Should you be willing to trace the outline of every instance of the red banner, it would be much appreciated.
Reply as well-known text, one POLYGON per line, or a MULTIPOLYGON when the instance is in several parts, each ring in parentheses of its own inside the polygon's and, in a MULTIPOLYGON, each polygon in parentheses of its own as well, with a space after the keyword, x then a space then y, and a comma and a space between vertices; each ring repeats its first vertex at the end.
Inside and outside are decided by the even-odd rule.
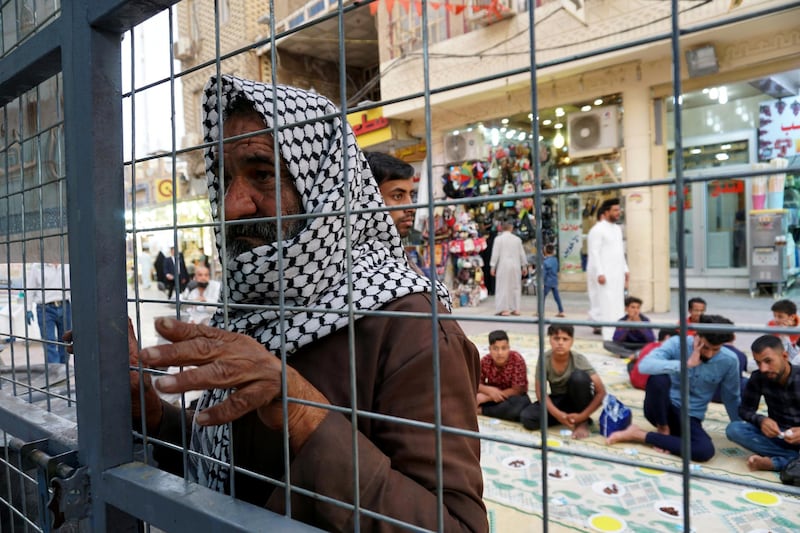
MULTIPOLYGON (((467 6, 463 4, 455 4, 434 2, 430 2, 430 6, 434 9, 438 9, 443 6, 449 12, 457 15, 462 13, 466 7, 471 7, 473 12, 484 11, 490 12, 500 18, 502 11, 508 9, 499 3, 499 0, 489 0, 486 4, 467 6)), ((370 12, 373 16, 377 13, 380 2, 377 1, 370 4, 370 12)), ((391 13, 394 6, 395 0, 384 0, 387 12, 391 13)), ((398 0, 405 12, 409 11, 411 0, 398 0)), ((422 3, 419 1, 414 1, 415 10, 420 17, 422 14, 422 3)))

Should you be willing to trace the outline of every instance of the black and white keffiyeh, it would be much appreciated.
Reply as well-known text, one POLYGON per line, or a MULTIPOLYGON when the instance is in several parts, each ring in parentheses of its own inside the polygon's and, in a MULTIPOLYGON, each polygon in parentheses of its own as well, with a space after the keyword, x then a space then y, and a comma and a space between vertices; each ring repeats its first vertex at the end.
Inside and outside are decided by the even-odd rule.
MULTIPOLYGON (((266 128, 275 129, 282 159, 299 194, 305 212, 316 215, 307 220, 304 229, 288 240, 261 246, 226 261, 228 303, 278 306, 281 286, 286 306, 309 307, 316 310, 286 311, 281 316, 277 310, 229 307, 227 325, 219 312, 212 323, 253 337, 277 354, 284 343, 287 355, 348 325, 348 315, 324 310, 348 310, 350 292, 354 311, 374 310, 393 300, 414 293, 431 292, 431 281, 416 273, 408 264, 398 234, 386 210, 362 211, 384 205, 379 189, 349 126, 342 123, 340 111, 327 98, 292 87, 266 84, 224 75, 218 84, 215 76, 205 86, 203 105, 204 142, 214 144, 205 150, 205 161, 212 212, 219 221, 221 188, 216 155, 220 133, 220 112, 224 119, 231 104, 243 98, 264 118, 266 128), (352 265, 352 292, 348 286, 347 266, 352 265), (348 203, 351 211, 349 222, 343 213, 348 203), (283 274, 278 269, 281 253, 283 257, 283 274), (350 187, 345 196, 345 178, 350 187)), ((230 445, 229 424, 205 428, 193 424, 192 449, 218 461, 192 460, 198 482, 218 491, 228 491, 230 445)), ((230 390, 205 391, 196 407, 199 412, 224 400, 230 390)), ((450 309, 450 302, 446 287, 437 283, 437 298, 450 309)), ((217 226, 216 237, 220 255, 224 232, 217 226)))

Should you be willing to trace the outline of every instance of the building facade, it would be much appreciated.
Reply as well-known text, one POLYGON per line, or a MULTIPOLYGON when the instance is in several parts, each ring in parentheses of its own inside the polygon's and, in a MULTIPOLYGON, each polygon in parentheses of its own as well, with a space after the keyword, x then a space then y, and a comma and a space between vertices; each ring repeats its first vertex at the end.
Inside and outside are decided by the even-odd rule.
MULTIPOLYGON (((631 268, 630 292, 643 298, 646 308, 662 311, 669 307, 669 288, 677 282, 671 270, 677 259, 675 237, 667 234, 674 191, 667 186, 648 186, 646 182, 671 177, 672 71, 669 6, 626 2, 589 2, 577 13, 559 1, 534 7, 536 55, 530 53, 529 14, 523 5, 509 4, 510 17, 470 22, 471 31, 463 32, 463 16, 446 13, 445 28, 458 28, 447 39, 429 43, 430 67, 425 71, 421 54, 396 55, 397 43, 381 42, 381 87, 383 99, 399 99, 425 91, 425 79, 430 89, 431 154, 435 174, 454 162, 447 154, 447 136, 473 128, 504 129, 517 122, 517 131, 531 127, 531 63, 535 60, 540 141, 545 147, 544 158, 560 158, 560 164, 550 177, 559 191, 559 227, 568 234, 591 226, 592 194, 578 192, 577 205, 570 203, 569 188, 602 184, 640 183, 618 191, 624 202, 628 261, 631 268), (612 98, 617 140, 594 151, 578 150, 579 157, 568 157, 579 142, 579 127, 559 136, 558 124, 568 129, 571 113, 597 113, 596 100, 604 110, 612 98), (623 43, 642 42, 639 46, 616 51, 623 43)), ((779 11, 783 1, 735 3, 715 1, 699 5, 681 2, 680 27, 694 30, 680 40, 681 54, 712 49, 714 67, 705 72, 689 72, 686 62, 682 62, 684 146, 713 150, 746 132, 747 158, 731 157, 738 166, 720 167, 718 159, 695 170, 720 174, 751 170, 757 159, 759 103, 776 99, 756 86, 776 77, 787 79, 788 104, 797 99, 800 34, 790 14, 779 11), (753 89, 710 109, 702 100, 712 88, 730 87, 753 89), (715 29, 714 24, 736 16, 735 25, 715 29)), ((694 209, 687 222, 686 254, 693 267, 686 273, 688 288, 747 288, 750 277, 746 262, 742 263, 741 244, 734 245, 736 212, 752 210, 749 179, 723 188, 718 181, 692 184, 686 192, 694 209), (730 191, 718 201, 715 191, 730 191), (712 227, 722 216, 727 219, 712 227)), ((386 115, 410 121, 412 136, 426 136, 425 108, 420 98, 404 100, 385 107, 386 115)), ((402 6, 395 3, 392 11, 378 9, 379 34, 388 34, 402 6)), ((561 280, 567 287, 584 288, 584 274, 575 267, 565 272, 563 255, 561 280)), ((502 143, 484 136, 486 155, 502 143)), ((559 243, 563 254, 565 246, 563 235, 559 243)))

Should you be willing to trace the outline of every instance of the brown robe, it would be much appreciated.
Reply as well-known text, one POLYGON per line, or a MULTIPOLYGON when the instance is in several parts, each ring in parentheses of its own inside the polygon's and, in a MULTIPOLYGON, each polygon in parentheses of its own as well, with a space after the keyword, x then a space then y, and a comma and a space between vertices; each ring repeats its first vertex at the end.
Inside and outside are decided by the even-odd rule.
MULTIPOLYGON (((434 423, 433 371, 434 367, 433 334, 430 317, 410 318, 370 316, 356 320, 353 340, 356 369, 356 391, 359 409, 427 423, 434 423)), ((477 432, 476 393, 480 372, 478 351, 454 320, 439 306, 442 316, 437 325, 440 370, 442 437, 442 477, 445 531, 489 531, 483 499, 479 439, 446 433, 448 427, 477 432)), ((358 462, 361 507, 431 530, 438 530, 435 430, 375 419, 362 414, 358 416, 358 462)), ((292 484, 351 504, 354 487, 352 427, 349 415, 332 411, 289 464, 292 484)), ((334 406, 351 407, 348 330, 340 330, 290 355, 289 364, 319 389, 334 406)), ((252 412, 232 425, 235 465, 277 479, 284 479, 283 439, 280 433, 268 431, 252 412)), ((292 517, 328 531, 353 531, 353 511, 295 493, 292 494, 292 517)), ((250 476, 236 474, 236 496, 284 514, 285 492, 250 476)), ((385 311, 431 314, 430 295, 416 294, 398 299, 381 308, 385 311)), ((166 410, 158 437, 180 443, 180 412, 172 408, 166 410)), ((394 531, 401 528, 361 513, 360 531, 394 531)))

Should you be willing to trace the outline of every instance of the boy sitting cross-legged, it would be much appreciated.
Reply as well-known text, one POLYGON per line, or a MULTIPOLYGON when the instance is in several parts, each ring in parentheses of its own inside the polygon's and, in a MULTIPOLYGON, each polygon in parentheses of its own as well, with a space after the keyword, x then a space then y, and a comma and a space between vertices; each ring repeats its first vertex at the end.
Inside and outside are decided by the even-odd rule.
POLYGON ((571 351, 574 339, 574 327, 570 325, 551 324, 547 330, 551 349, 539 358, 537 365, 535 391, 539 400, 524 410, 520 417, 525 429, 538 430, 541 426, 539 401, 544 397, 548 415, 547 425, 563 424, 573 431, 572 438, 581 439, 589 436, 590 415, 601 406, 605 393, 603 382, 586 358, 581 354, 571 351), (546 388, 539 382, 540 368, 544 364, 550 395, 546 394, 546 388))
POLYGON ((490 353, 481 358, 481 374, 477 394, 478 414, 519 422, 521 412, 532 404, 527 393, 528 389, 527 368, 523 357, 517 352, 510 349, 507 332, 498 329, 489 334, 490 353))

